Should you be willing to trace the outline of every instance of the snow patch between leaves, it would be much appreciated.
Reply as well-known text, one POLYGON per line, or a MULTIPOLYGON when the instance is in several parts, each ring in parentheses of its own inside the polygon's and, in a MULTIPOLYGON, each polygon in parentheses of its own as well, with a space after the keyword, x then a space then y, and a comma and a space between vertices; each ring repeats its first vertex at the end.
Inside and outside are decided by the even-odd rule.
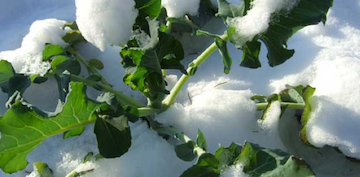
POLYGON ((162 6, 166 8, 168 17, 174 17, 179 18, 177 17, 182 17, 187 14, 190 15, 194 16, 198 14, 198 10, 200 5, 200 0, 162 0, 162 6))

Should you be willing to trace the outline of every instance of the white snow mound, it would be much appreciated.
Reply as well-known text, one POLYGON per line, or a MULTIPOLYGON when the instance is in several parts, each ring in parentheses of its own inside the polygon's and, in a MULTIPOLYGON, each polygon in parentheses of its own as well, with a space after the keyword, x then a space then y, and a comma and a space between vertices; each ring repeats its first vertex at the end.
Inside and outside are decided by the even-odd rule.
POLYGON ((182 17, 187 14, 190 15, 194 16, 198 14, 198 10, 200 5, 200 0, 162 0, 162 6, 166 8, 168 17, 182 17))
POLYGON ((106 50, 105 49, 107 44, 114 45, 121 45, 126 43, 132 33, 132 29, 138 14, 138 12, 135 8, 135 0, 76 0, 76 21, 81 32, 85 39, 89 42, 93 44, 102 51, 106 50))
POLYGON ((8 61, 12 64, 14 68, 17 73, 21 73, 29 75, 33 74, 37 74, 44 75, 50 67, 50 63, 42 61, 42 52, 44 48, 46 43, 62 45, 64 48, 67 44, 61 39, 65 35, 65 31, 62 29, 66 22, 64 21, 53 19, 48 19, 46 20, 42 20, 36 21, 32 24, 30 28, 30 32, 24 37, 22 42, 21 47, 15 50, 0 52, 0 59, 4 59, 8 61))
MULTIPOLYGON (((346 156, 360 159, 360 141, 358 135, 360 128, 360 109, 359 105, 360 91, 360 84, 359 80, 360 76, 360 30, 344 25, 346 26, 337 26, 339 35, 343 35, 342 39, 335 36, 326 36, 322 35, 316 36, 312 39, 315 44, 323 48, 318 54, 313 64, 303 71, 297 74, 287 76, 280 80, 272 81, 271 86, 278 92, 283 89, 285 84, 296 85, 301 84, 306 85, 308 84, 317 89, 313 98, 313 103, 314 107, 309 121, 306 127, 308 139, 313 146, 322 147, 326 145, 339 148, 346 156)), ((305 29, 306 35, 311 35, 305 29)), ((316 28, 322 28, 320 25, 316 28)))

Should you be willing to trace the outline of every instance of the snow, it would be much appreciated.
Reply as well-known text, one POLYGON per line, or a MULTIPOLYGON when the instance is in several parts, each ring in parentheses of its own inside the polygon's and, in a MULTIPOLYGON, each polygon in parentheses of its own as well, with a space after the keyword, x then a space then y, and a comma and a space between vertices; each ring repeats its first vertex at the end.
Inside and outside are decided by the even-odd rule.
POLYGON ((231 167, 228 169, 223 173, 222 173, 220 177, 248 177, 248 175, 246 175, 243 171, 243 164, 240 163, 236 165, 231 167))
POLYGON ((80 30, 87 41, 93 44, 97 47, 102 51, 104 51, 107 45, 107 44, 119 46, 126 43, 131 35, 132 28, 134 24, 138 14, 138 12, 135 8, 135 1, 131 0, 76 0, 76 21, 80 30))
MULTIPOLYGON (((259 144, 264 147, 281 149, 305 159, 319 177, 356 177, 360 172, 360 165, 347 159, 342 153, 352 157, 360 158, 360 142, 357 137, 360 127, 360 111, 358 98, 360 98, 360 23, 357 18, 360 14, 360 0, 335 0, 333 9, 329 12, 326 26, 320 25, 305 28, 291 38, 287 46, 296 50, 294 57, 282 65, 272 68, 266 65, 266 48, 263 44, 260 56, 263 67, 256 70, 238 67, 242 52, 229 45, 229 51, 233 58, 234 65, 229 75, 223 74, 222 59, 218 53, 214 53, 198 70, 195 76, 191 78, 170 109, 156 116, 159 121, 175 127, 189 135, 192 139, 196 138, 197 129, 202 130, 209 145, 209 152, 213 152, 219 147, 219 143, 226 147, 232 142, 242 144, 245 140, 259 144), (292 110, 286 111, 281 119, 277 119, 280 112, 278 102, 274 103, 264 121, 258 121, 261 115, 250 98, 254 93, 267 95, 281 91, 286 84, 295 85, 301 84, 305 85, 309 84, 317 89, 313 100, 314 110, 306 128, 310 143, 321 149, 304 146, 298 137, 301 126, 294 115, 299 113, 292 110), (338 147, 341 153, 329 146, 338 147)), ((11 52, 2 52, 0 56, 12 56, 5 59, 18 64, 15 68, 19 72, 24 71, 34 73, 42 71, 40 62, 29 62, 38 61, 44 42, 63 44, 59 37, 64 33, 60 28, 64 24, 62 20, 71 21, 75 20, 75 5, 73 0, 29 0, 25 2, 0 0, 0 51, 15 50, 11 52), (59 21, 55 20, 37 21, 28 32, 30 26, 35 20, 43 20, 48 18, 62 19, 59 21), (39 43, 32 39, 41 39, 39 43), (27 32, 29 37, 23 39, 27 32), (20 59, 14 56, 25 56, 20 59), (31 53, 35 56, 28 57, 31 53)), ((147 128, 145 123, 131 124, 133 143, 129 152, 120 158, 99 160, 86 165, 96 169, 84 176, 157 176, 161 177, 178 176, 194 163, 180 161, 175 154, 172 145, 147 128)), ((124 25, 108 20, 103 25, 97 18, 128 12, 126 18, 114 18, 132 24, 130 18, 136 16, 134 9, 125 7, 133 7, 133 1, 128 0, 128 6, 124 6, 122 11, 110 12, 114 8, 107 8, 105 1, 85 1, 89 4, 99 4, 96 9, 89 8, 91 13, 92 20, 86 21, 83 31, 94 30, 88 33, 94 39, 93 43, 105 52, 102 52, 89 43, 76 46, 80 53, 89 59, 96 58, 102 60, 106 69, 99 71, 115 88, 145 103, 145 98, 122 83, 121 75, 125 72, 119 63, 120 59, 119 54, 120 47, 107 45, 112 44, 118 45, 121 41, 110 41, 121 35, 125 41, 132 35, 130 31, 122 30, 124 25), (106 30, 112 23, 115 27, 116 37, 106 30), (95 36, 100 34, 112 36, 100 42, 95 36), (93 27, 93 22, 101 26, 93 27)), ((96 139, 91 126, 88 126, 83 135, 65 140, 59 135, 46 140, 27 157, 29 164, 25 170, 11 175, 0 172, 0 177, 15 176, 23 176, 32 171, 32 162, 45 161, 55 173, 55 176, 64 176, 75 169, 81 167, 83 157, 89 152, 98 153, 96 139)), ((273 4, 291 3, 296 1, 272 1, 270 8, 264 9, 263 5, 271 1, 254 0, 254 10, 245 17, 232 21, 252 22, 256 30, 244 31, 250 36, 257 31, 262 33, 267 27, 271 11, 277 11, 281 8, 273 8, 273 4), (257 13, 266 9, 266 13, 257 13), (255 17, 260 19, 251 21, 255 17)), ((25 93, 25 99, 44 109, 50 110, 56 105, 57 91, 52 80, 44 86, 32 85, 25 93)), ((183 63, 189 63, 208 45, 211 39, 199 37, 192 41, 184 39, 187 56, 183 63)), ((237 165, 224 172, 223 177, 243 175, 241 165, 237 165)), ((221 26, 219 20, 212 20, 206 28, 216 28, 216 33, 222 33, 225 28, 221 26)), ((179 74, 167 76, 169 90, 179 78, 179 74)), ((8 95, 0 92, 0 103, 4 106, 8 95)), ((171 13, 189 13, 178 7, 171 13)), ((184 6, 197 1, 182 1, 184 6)), ((90 88, 89 94, 95 94, 90 88)), ((1 114, 5 111, 2 105, 1 114)), ((193 4, 190 9, 196 9, 193 4)), ((119 1, 111 1, 115 4, 119 1)))
POLYGON ((44 75, 50 67, 50 63, 42 61, 42 52, 44 48, 46 43, 58 44, 64 46, 65 48, 66 44, 62 39, 66 32, 62 28, 66 22, 54 19, 49 19, 45 20, 35 21, 30 28, 30 32, 25 36, 23 40, 20 48, 13 50, 8 51, 0 52, 0 58, 9 61, 13 66, 16 72, 25 74, 29 75, 33 74, 37 74, 44 75))
POLYGON ((198 14, 198 10, 200 5, 200 0, 162 0, 162 5, 167 11, 168 18, 169 17, 178 17, 176 18, 182 17, 185 15, 189 15, 194 16, 198 14))
POLYGON ((244 17, 240 17, 230 18, 227 21, 228 25, 235 28, 239 38, 236 40, 240 46, 241 46, 247 42, 252 40, 256 35, 263 33, 268 29, 272 14, 279 11, 283 10, 288 11, 292 9, 296 5, 299 0, 255 0, 250 3, 252 7, 244 17))

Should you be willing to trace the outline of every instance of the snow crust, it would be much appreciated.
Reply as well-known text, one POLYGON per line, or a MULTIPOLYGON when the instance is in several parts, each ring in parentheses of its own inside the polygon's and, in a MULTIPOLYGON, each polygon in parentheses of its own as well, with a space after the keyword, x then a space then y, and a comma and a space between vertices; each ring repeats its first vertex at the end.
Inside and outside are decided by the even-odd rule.
POLYGON ((239 39, 236 39, 241 46, 247 42, 252 40, 256 35, 263 33, 268 29, 272 14, 278 12, 282 10, 288 11, 292 9, 296 5, 299 0, 255 0, 251 2, 252 8, 248 11, 247 15, 241 17, 229 18, 227 21, 228 25, 236 28, 236 33, 240 35, 239 39))
POLYGON ((42 61, 42 52, 44 48, 46 43, 49 43, 61 45, 65 48, 66 44, 62 39, 66 32, 62 28, 66 22, 64 21, 53 19, 48 19, 46 20, 42 20, 36 21, 32 24, 30 28, 30 32, 25 36, 23 40, 20 48, 13 50, 5 51, 0 53, 0 59, 4 59, 10 62, 13 66, 16 72, 25 74, 29 75, 33 74, 37 74, 44 75, 50 67, 50 63, 42 61))
POLYGON ((113 45, 120 45, 125 44, 131 35, 132 28, 134 24, 138 14, 138 12, 135 8, 135 1, 131 0, 76 0, 76 21, 80 30, 87 41, 93 44, 97 47, 103 52, 108 44, 113 45))
POLYGON ((194 16, 198 14, 198 10, 200 5, 200 0, 162 0, 162 6, 166 8, 168 17, 182 17, 187 14, 190 15, 194 16))

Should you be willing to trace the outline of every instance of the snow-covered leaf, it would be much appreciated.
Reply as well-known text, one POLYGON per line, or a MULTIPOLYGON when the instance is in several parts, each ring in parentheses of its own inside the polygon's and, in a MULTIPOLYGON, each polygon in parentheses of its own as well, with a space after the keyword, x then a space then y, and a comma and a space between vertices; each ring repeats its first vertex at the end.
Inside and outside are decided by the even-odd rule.
POLYGON ((86 99, 85 93, 85 86, 81 83, 72 82, 71 85, 71 89, 61 113, 54 117, 46 118, 38 115, 35 111, 24 105, 22 102, 18 101, 0 118, 0 130, 1 134, 0 145, 0 168, 7 173, 12 173, 21 170, 26 167, 27 163, 26 158, 29 153, 38 146, 41 142, 47 138, 84 125, 94 122, 97 118, 94 114, 95 110, 98 109, 99 105, 86 99))
POLYGON ((34 170, 36 170, 39 175, 39 177, 53 177, 53 172, 47 164, 42 162, 36 162, 32 165, 34 166, 34 170))

